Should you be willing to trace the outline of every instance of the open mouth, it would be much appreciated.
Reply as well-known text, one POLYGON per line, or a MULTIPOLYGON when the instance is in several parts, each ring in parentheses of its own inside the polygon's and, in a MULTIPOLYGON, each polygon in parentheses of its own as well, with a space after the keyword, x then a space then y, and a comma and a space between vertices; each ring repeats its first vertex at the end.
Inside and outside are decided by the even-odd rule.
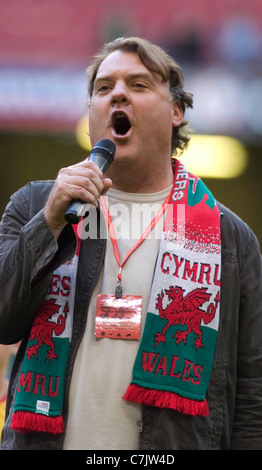
POLYGON ((117 114, 114 116, 113 125, 114 129, 117 135, 125 135, 130 130, 131 126, 131 125, 128 119, 125 114, 119 113, 121 114, 117 114))

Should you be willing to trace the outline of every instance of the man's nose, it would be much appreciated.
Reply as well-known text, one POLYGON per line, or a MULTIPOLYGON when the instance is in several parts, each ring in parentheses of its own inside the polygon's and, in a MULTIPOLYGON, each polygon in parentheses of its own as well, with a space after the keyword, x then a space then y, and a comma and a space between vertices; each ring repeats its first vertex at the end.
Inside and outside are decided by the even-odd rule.
POLYGON ((120 103, 125 102, 123 103, 129 102, 129 95, 127 87, 125 83, 121 81, 120 81, 116 83, 112 91, 111 98, 113 103, 120 103))

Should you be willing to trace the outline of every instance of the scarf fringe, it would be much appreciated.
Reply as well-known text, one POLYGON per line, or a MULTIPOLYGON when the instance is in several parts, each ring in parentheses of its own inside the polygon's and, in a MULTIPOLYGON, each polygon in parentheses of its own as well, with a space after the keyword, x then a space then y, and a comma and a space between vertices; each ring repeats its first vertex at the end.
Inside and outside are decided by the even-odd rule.
POLYGON ((127 390, 122 398, 126 400, 150 406, 173 409, 188 415, 209 416, 209 408, 206 399, 202 401, 194 400, 179 396, 175 393, 168 391, 158 390, 146 388, 139 386, 135 384, 130 384, 127 389, 127 390))
POLYGON ((12 429, 21 433, 27 433, 36 431, 39 432, 44 432, 54 434, 61 434, 64 430, 64 425, 63 420, 61 416, 54 417, 48 416, 41 414, 36 414, 29 412, 18 411, 13 414, 11 426, 12 429))

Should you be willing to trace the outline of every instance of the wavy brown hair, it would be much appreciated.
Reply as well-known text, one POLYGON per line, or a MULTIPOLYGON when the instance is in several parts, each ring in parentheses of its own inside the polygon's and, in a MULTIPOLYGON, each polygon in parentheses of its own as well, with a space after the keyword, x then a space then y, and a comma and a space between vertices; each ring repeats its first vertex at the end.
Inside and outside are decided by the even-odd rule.
MULTIPOLYGON (((94 84, 99 67, 105 58, 111 53, 117 50, 121 50, 124 52, 132 52, 138 54, 139 58, 146 68, 152 72, 160 75, 163 81, 167 83, 169 88, 170 94, 172 99, 180 104, 184 114, 187 107, 193 108, 193 95, 184 90, 184 77, 180 67, 173 58, 169 55, 160 47, 144 39, 136 37, 128 37, 126 38, 118 38, 104 45, 94 57, 91 63, 87 69, 88 87, 89 94, 91 99, 93 94, 94 84)), ((184 120, 179 126, 173 128, 172 141, 172 150, 173 156, 184 151, 190 139, 189 134, 188 122, 184 120)))

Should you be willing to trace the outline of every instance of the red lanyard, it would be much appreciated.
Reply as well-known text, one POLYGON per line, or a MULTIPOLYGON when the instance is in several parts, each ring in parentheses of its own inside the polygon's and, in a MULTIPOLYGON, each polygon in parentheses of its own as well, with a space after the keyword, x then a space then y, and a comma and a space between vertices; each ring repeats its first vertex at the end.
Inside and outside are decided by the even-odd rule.
POLYGON ((155 216, 149 224, 139 240, 134 246, 130 248, 124 259, 122 263, 121 262, 113 225, 109 212, 108 208, 104 199, 102 195, 100 198, 100 202, 107 222, 109 234, 111 239, 112 244, 115 257, 119 267, 118 280, 116 291, 116 297, 121 297, 122 293, 121 285, 122 275, 122 269, 127 260, 130 256, 140 245, 145 239, 151 231, 152 231, 156 224, 165 212, 168 206, 169 201, 171 192, 164 202, 155 216))

